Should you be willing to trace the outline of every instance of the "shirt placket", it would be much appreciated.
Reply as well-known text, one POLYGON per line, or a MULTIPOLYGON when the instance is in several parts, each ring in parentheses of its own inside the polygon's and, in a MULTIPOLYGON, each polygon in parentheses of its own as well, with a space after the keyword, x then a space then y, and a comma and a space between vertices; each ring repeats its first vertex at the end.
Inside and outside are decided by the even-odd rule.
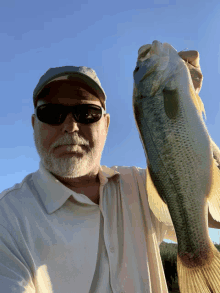
MULTIPOLYGON (((105 212, 105 208, 101 211, 103 216, 104 222, 104 244, 106 249, 109 265, 110 278, 109 279, 111 288, 113 293, 124 293, 123 289, 121 288, 120 287, 117 277, 115 273, 117 271, 116 264, 117 266, 118 252, 117 246, 116 244, 118 240, 117 239, 117 235, 108 229, 109 226, 111 225, 112 219, 107 216, 105 212)), ((106 185, 102 187, 104 188, 102 189, 103 195, 103 204, 105 204, 107 194, 107 188, 111 188, 111 192, 112 200, 113 200, 111 210, 112 208, 110 215, 114 215, 116 207, 117 200, 119 189, 119 181, 117 178, 116 182, 116 186, 113 182, 107 184, 111 185, 111 187, 106 185)))

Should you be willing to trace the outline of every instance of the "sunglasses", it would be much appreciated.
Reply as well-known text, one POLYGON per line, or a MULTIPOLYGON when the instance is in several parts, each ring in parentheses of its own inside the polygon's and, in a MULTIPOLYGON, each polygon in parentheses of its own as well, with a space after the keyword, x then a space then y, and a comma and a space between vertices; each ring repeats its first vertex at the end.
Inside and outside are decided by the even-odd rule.
POLYGON ((68 114, 71 112, 76 122, 84 124, 90 124, 99 121, 106 112, 103 108, 97 105, 91 104, 80 104, 72 106, 65 106, 61 104, 44 104, 39 106, 35 109, 35 113, 37 117, 41 122, 49 124, 58 125, 62 124, 65 120, 68 114))

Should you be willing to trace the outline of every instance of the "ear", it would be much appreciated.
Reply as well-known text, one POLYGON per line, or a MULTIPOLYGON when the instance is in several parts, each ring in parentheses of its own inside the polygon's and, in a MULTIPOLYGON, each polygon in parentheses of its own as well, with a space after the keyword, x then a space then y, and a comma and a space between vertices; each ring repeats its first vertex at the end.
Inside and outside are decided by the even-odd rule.
POLYGON ((32 119, 31 123, 32 121, 32 126, 34 130, 35 121, 36 117, 35 114, 32 114, 32 115, 31 119, 32 117, 31 121, 32 119))
POLYGON ((108 132, 109 127, 110 123, 110 114, 106 114, 105 116, 106 122, 106 131, 108 132))

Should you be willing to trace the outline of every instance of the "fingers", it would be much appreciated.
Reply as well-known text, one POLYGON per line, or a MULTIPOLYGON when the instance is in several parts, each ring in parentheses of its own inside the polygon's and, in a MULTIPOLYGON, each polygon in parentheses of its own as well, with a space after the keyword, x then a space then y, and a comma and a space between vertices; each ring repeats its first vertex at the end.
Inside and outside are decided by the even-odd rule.
POLYGON ((190 64, 188 64, 188 68, 189 68, 193 83, 195 89, 198 94, 201 89, 203 80, 203 76, 200 70, 199 70, 190 64))
POLYGON ((191 50, 187 51, 182 51, 177 54, 180 56, 185 62, 186 60, 186 64, 190 72, 195 90, 197 94, 200 92, 202 86, 203 78, 199 61, 200 61, 199 54, 199 52, 195 50, 191 50))
POLYGON ((200 67, 199 60, 199 52, 195 50, 191 50, 187 51, 182 51, 177 54, 183 59, 183 60, 188 62, 194 66, 196 67, 200 67))

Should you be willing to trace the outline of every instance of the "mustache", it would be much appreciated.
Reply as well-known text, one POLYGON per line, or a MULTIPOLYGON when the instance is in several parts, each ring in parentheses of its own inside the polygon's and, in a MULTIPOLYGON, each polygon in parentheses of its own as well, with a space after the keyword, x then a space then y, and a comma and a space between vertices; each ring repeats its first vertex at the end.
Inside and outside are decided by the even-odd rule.
POLYGON ((82 137, 80 137, 76 134, 75 134, 71 136, 67 135, 62 137, 52 144, 50 148, 52 149, 58 147, 58 146, 67 145, 72 145, 72 144, 76 145, 80 145, 89 146, 89 142, 82 137))

